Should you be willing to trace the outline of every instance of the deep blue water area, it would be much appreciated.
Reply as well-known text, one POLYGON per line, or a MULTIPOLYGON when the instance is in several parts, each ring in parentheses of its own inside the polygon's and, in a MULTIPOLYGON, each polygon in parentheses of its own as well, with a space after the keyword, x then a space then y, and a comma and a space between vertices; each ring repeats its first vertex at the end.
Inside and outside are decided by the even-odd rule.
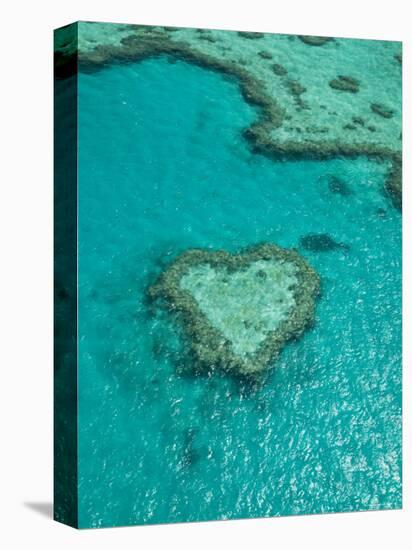
POLYGON ((276 162, 251 152, 241 132, 257 118, 257 112, 243 100, 236 82, 212 71, 163 57, 130 64, 114 64, 94 73, 79 75, 79 321, 79 526, 89 527, 395 508, 401 505, 401 217, 381 192, 388 165, 367 160, 292 161, 276 162), (297 341, 287 345, 262 384, 255 387, 223 374, 195 375, 188 364, 184 337, 169 314, 152 310, 146 298, 146 289, 176 255, 192 246, 233 251, 264 241, 297 248, 320 274, 323 292, 317 304, 315 326, 297 341), (303 248, 300 239, 312 233, 326 234, 346 247, 320 251, 303 248), (334 177, 345 185, 336 187, 334 177))

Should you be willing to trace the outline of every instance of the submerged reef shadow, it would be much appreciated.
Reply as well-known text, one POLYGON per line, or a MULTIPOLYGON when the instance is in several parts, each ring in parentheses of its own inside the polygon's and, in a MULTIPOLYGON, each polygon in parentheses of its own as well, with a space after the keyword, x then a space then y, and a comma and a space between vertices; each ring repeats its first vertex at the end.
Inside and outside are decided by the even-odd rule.
MULTIPOLYGON (((329 174, 331 175, 326 176, 327 183, 329 192, 333 194, 342 196, 343 197, 351 197, 354 193, 347 183, 340 177, 333 174, 329 174)), ((321 177, 320 180, 324 180, 324 177, 321 177)))
POLYGON ((311 233, 301 237, 299 242, 300 246, 306 250, 313 252, 327 252, 336 250, 340 249, 345 251, 349 251, 350 249, 349 245, 339 242, 335 241, 329 234, 315 234, 311 233))
POLYGON ((208 450, 206 446, 198 443, 198 437, 200 433, 200 428, 197 426, 190 426, 182 430, 182 445, 180 465, 180 469, 190 469, 196 466, 199 462, 207 457, 208 450))

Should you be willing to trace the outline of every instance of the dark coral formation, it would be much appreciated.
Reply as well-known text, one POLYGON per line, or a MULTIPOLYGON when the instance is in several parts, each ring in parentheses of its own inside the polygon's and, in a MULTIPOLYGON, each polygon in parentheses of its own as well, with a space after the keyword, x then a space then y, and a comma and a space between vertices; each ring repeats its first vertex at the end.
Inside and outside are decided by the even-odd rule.
POLYGON ((365 121, 362 117, 358 116, 354 116, 353 118, 352 116, 352 122, 357 125, 364 127, 365 125, 365 121))
POLYGON ((266 51, 261 51, 257 54, 263 59, 272 59, 273 57, 271 53, 266 51))
POLYGON ((333 38, 307 35, 299 35, 298 38, 303 42, 308 45, 315 46, 321 46, 325 44, 329 41, 333 40, 333 38))
POLYGON ((300 239, 300 245, 306 250, 314 252, 326 252, 335 250, 340 249, 348 250, 349 246, 345 244, 337 242, 328 234, 308 234, 300 239))
POLYGON ((344 91, 352 93, 356 93, 359 91, 360 83, 356 78, 349 76, 343 75, 339 75, 338 77, 330 81, 329 84, 330 87, 337 90, 344 91))
POLYGON ((272 69, 274 73, 278 76, 286 76, 288 73, 287 69, 283 66, 277 63, 276 63, 272 65, 272 69))
POLYGON ((264 33, 258 32, 242 31, 238 31, 238 35, 244 38, 251 39, 259 39, 264 37, 264 33))
POLYGON ((287 341, 300 336, 306 328, 313 324, 315 303, 320 290, 320 279, 316 272, 296 251, 283 249, 273 244, 266 243, 248 249, 241 253, 232 255, 224 251, 210 252, 209 250, 195 249, 188 250, 176 258, 169 267, 148 290, 149 296, 153 299, 159 300, 162 305, 178 316, 186 332, 194 358, 201 365, 209 369, 220 368, 242 376, 256 376, 267 368, 268 363, 276 358, 287 341), (270 332, 252 356, 239 356, 234 353, 231 344, 220 331, 213 326, 203 313, 194 297, 180 286, 181 279, 191 267, 205 264, 218 269, 225 268, 229 273, 247 268, 251 264, 260 260, 276 261, 293 263, 296 268, 298 282, 294 290, 295 305, 287 319, 281 322, 277 330, 270 332))
POLYGON ((201 34, 199 37, 199 39, 210 42, 210 43, 214 43, 217 41, 216 39, 213 35, 209 34, 201 34))
POLYGON ((394 113, 393 109, 391 109, 379 103, 373 103, 369 106, 371 107, 371 111, 380 116, 384 118, 388 119, 393 117, 394 113))
POLYGON ((300 82, 296 80, 288 79, 286 83, 287 88, 293 97, 296 104, 301 108, 307 108, 306 104, 300 96, 308 90, 300 82))

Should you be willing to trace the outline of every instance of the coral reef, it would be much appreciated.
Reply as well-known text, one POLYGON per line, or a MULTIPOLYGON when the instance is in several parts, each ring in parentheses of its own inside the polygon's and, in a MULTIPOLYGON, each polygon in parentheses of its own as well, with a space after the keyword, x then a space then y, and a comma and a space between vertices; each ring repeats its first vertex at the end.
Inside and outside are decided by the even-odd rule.
POLYGON ((178 316, 184 327, 194 356, 198 363, 209 369, 217 367, 242 376, 254 376, 266 370, 269 363, 276 358, 287 341, 301 335, 306 328, 312 324, 314 317, 315 302, 320 289, 320 280, 313 268, 294 250, 283 249, 273 244, 264 243, 233 255, 223 251, 212 252, 200 249, 191 249, 180 255, 148 290, 149 296, 157 300, 178 316))
POLYGON ((301 35, 297 37, 303 42, 308 45, 315 46, 321 46, 333 39, 328 37, 323 37, 307 35, 301 35))
POLYGON ((370 106, 372 112, 373 112, 384 118, 388 119, 393 117, 394 113, 393 109, 391 109, 379 103, 372 103, 370 106))
MULTIPOLYGON (((162 27, 152 27, 126 26, 122 25, 116 36, 116 42, 91 42, 88 48, 79 47, 78 58, 79 68, 83 71, 92 71, 100 69, 112 61, 138 61, 148 57, 167 55, 205 68, 223 73, 237 80, 244 99, 251 104, 259 108, 259 118, 243 133, 254 152, 263 154, 275 159, 286 157, 292 158, 319 159, 338 157, 354 157, 364 155, 372 159, 389 161, 388 180, 385 185, 385 193, 400 196, 401 185, 392 181, 400 182, 401 171, 392 164, 400 154, 398 145, 385 145, 385 132, 379 131, 375 125, 357 122, 342 124, 342 134, 338 137, 331 137, 326 140, 317 137, 329 131, 329 127, 316 128, 311 125, 303 127, 299 124, 284 125, 285 120, 290 120, 290 107, 288 111, 278 103, 273 91, 268 91, 267 84, 254 74, 251 66, 246 67, 246 62, 226 54, 222 55, 217 53, 215 44, 195 40, 193 36, 206 34, 192 28, 193 39, 188 42, 185 37, 191 36, 190 29, 181 29, 177 32, 169 33, 162 27), (198 49, 202 42, 206 48, 198 49), (362 131, 362 139, 356 135, 362 131), (213 54, 209 53, 211 49, 215 50, 213 54), (357 128, 355 140, 353 137, 357 128)), ((306 91, 305 87, 295 79, 288 79, 282 82, 284 88, 295 104, 295 111, 310 116, 313 105, 302 99, 302 94, 306 91)), ((391 118, 395 113, 376 102, 369 107, 384 120, 391 118)), ((300 37, 306 44, 321 45, 332 39, 313 37, 300 37)), ((268 67, 269 72, 284 77, 288 69, 277 63, 268 67)), ((263 38, 264 33, 229 33, 232 37, 263 38)), ((228 35, 228 31, 213 31, 213 37, 220 33, 221 39, 228 35)), ((57 48, 56 56, 66 56, 66 52, 57 48)), ((393 204, 400 204, 399 197, 393 204)), ((112 37, 113 33, 108 31, 108 36, 112 37)), ((334 123, 334 128, 339 128, 338 124, 334 123)), ((316 108, 312 116, 316 116, 316 108)), ((339 115, 331 111, 331 115, 339 115)), ((62 75, 65 69, 61 68, 62 75)))
POLYGON ((83 71, 97 70, 111 59, 138 61, 150 57, 155 57, 161 55, 170 55, 198 66, 226 74, 237 79, 244 99, 249 103, 262 109, 263 113, 262 119, 275 127, 280 125, 283 117, 282 111, 270 97, 264 92, 264 88, 259 81, 252 79, 246 71, 238 65, 227 60, 214 58, 206 54, 196 51, 184 42, 172 41, 165 34, 159 35, 155 32, 150 34, 128 36, 121 40, 122 47, 110 46, 97 46, 91 53, 79 54, 79 65, 83 71))
POLYGON ((353 116, 352 119, 353 123, 360 126, 365 126, 365 121, 362 117, 358 116, 353 116))
POLYGON ((350 76, 340 75, 334 79, 329 82, 329 86, 334 89, 353 93, 357 93, 359 91, 360 81, 350 76))
POLYGON ((273 57, 273 55, 269 52, 265 51, 261 51, 257 54, 263 59, 272 59, 273 57))
POLYGON ((391 196, 395 206, 399 209, 402 201, 402 180, 401 155, 385 148, 371 144, 346 144, 330 142, 317 143, 305 142, 293 142, 277 143, 270 138, 267 134, 265 126, 257 123, 246 129, 243 133, 244 137, 250 141, 253 150, 271 158, 276 159, 288 158, 293 159, 309 159, 316 160, 334 158, 341 156, 351 158, 363 156, 379 161, 385 159, 389 161, 391 165, 385 181, 385 192, 391 196))
POLYGON ((216 38, 209 34, 201 34, 199 37, 199 39, 207 41, 212 43, 216 42, 216 38))
POLYGON ((284 76, 288 74, 288 72, 286 68, 281 65, 277 63, 276 63, 272 65, 272 69, 274 73, 278 76, 284 76))
POLYGON ((242 31, 238 31, 238 35, 241 37, 249 39, 259 39, 264 37, 264 33, 258 32, 242 31))
POLYGON ((306 87, 304 87, 301 83, 296 80, 288 79, 286 83, 287 88, 293 97, 295 101, 296 104, 301 108, 307 108, 307 107, 306 103, 302 100, 301 95, 307 91, 306 87))

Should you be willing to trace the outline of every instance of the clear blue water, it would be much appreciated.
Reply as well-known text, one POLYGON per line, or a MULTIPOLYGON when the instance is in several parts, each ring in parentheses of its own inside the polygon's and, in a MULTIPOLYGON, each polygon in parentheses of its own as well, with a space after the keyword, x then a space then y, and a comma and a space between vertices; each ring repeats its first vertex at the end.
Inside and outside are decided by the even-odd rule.
POLYGON ((257 115, 242 99, 237 84, 216 73, 161 57, 134 64, 110 66, 96 73, 79 75, 79 526, 89 527, 395 508, 401 506, 401 326, 401 217, 381 194, 386 166, 363 159, 320 162, 275 162, 250 152, 240 133, 257 115), (151 311, 144 297, 146 288, 177 253, 194 246, 235 251, 255 242, 270 241, 285 247, 298 247, 301 236, 312 233, 328 233, 351 248, 325 252, 300 251, 322 276, 322 294, 317 307, 315 328, 287 346, 261 386, 255 388, 225 375, 195 376, 189 372, 180 330, 166 313, 151 311), (331 193, 326 180, 331 174, 343 179, 353 193, 347 196, 331 193))

